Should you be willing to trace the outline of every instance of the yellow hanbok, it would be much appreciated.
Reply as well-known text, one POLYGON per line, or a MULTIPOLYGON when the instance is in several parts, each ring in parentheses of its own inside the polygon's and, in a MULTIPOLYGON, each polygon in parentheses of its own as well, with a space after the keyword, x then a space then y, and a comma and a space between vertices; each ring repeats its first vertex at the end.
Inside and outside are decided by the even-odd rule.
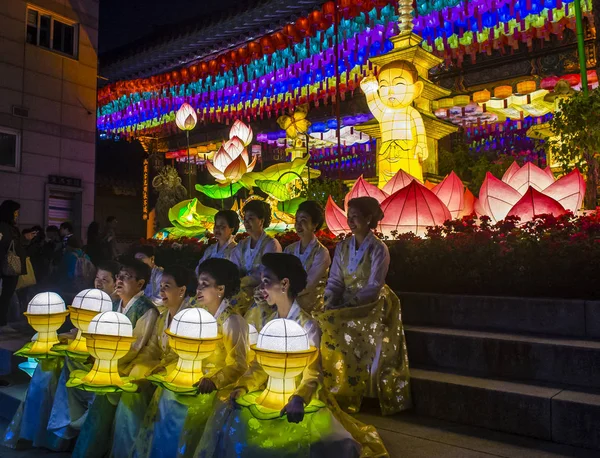
POLYGON ((357 250, 354 236, 343 241, 337 246, 325 292, 326 307, 330 309, 316 316, 323 332, 321 347, 325 384, 334 395, 343 408, 351 412, 359 411, 363 396, 379 398, 382 413, 393 414, 411 407, 408 358, 402 323, 399 298, 384 284, 389 265, 389 252, 386 245, 370 233, 357 250))
POLYGON ((212 244, 207 247, 195 270, 197 276, 199 272, 198 269, 201 263, 209 259, 214 258, 232 260, 232 254, 237 244, 234 240, 234 237, 232 236, 223 247, 219 247, 218 242, 212 244))

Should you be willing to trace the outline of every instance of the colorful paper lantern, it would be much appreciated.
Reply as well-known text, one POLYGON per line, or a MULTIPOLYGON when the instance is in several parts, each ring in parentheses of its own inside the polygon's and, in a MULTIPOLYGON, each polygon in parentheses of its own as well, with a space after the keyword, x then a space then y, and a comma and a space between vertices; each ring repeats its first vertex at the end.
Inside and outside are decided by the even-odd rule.
POLYGON ((586 184, 584 179, 578 169, 574 169, 573 171, 559 179, 543 190, 543 195, 544 194, 552 198, 560 204, 567 210, 576 213, 581 209, 586 189, 586 184))
POLYGON ((384 235, 392 236, 392 232, 403 233, 411 232, 420 236, 424 235, 428 226, 435 226, 443 224, 447 220, 451 219, 451 215, 448 209, 434 193, 423 185, 414 180, 409 185, 385 199, 380 205, 385 215, 380 222, 379 229, 384 235))
POLYGON ((264 407, 275 410, 281 410, 287 403, 296 390, 296 379, 312 361, 318 352, 317 348, 310 346, 307 333, 300 325, 293 321, 280 318, 268 322, 259 334, 257 344, 251 347, 255 352, 257 361, 269 376, 266 388, 258 397, 256 402, 264 407))
POLYGON ((464 186, 462 182, 454 172, 452 172, 445 177, 443 181, 436 186, 432 191, 436 194, 441 201, 449 209, 452 218, 457 218, 463 209, 464 203, 464 186))
POLYGON ((442 109, 449 109, 453 107, 454 105, 454 100, 451 96, 450 98, 444 98, 437 101, 438 107, 442 109))
POLYGON ((351 232, 347 222, 347 216, 345 212, 334 202, 331 196, 329 196, 326 204, 325 211, 325 218, 327 226, 330 231, 337 236, 338 235, 346 234, 351 232))
POLYGON ((246 125, 241 120, 236 120, 230 130, 229 137, 232 141, 236 136, 240 140, 245 147, 246 147, 252 142, 253 138, 253 132, 250 126, 246 125))
POLYGON ((253 157, 251 163, 244 141, 251 142, 253 134, 251 128, 242 123, 236 121, 230 131, 230 139, 224 143, 214 155, 212 163, 207 160, 206 165, 209 172, 219 183, 224 184, 236 183, 247 173, 252 171, 256 165, 257 157, 253 157), (236 135, 239 134, 243 136, 243 140, 236 135))
POLYGON ((372 197, 376 199, 379 203, 383 202, 387 198, 387 194, 376 186, 371 184, 364 180, 362 174, 356 181, 349 192, 346 195, 344 201, 346 212, 348 209, 348 203, 351 199, 361 197, 372 197))
POLYGON ((487 103, 491 98, 491 94, 487 89, 483 89, 485 90, 475 92, 472 97, 474 102, 480 104, 487 103))
POLYGON ((126 355, 134 341, 132 324, 126 315, 111 310, 97 315, 91 320, 87 330, 83 335, 86 340, 88 351, 95 358, 93 368, 88 372, 78 370, 72 371, 66 387, 75 387, 82 390, 103 393, 122 391, 137 391, 137 386, 127 377, 121 377, 118 370, 118 360, 126 355))
POLYGON ((66 347, 66 351, 74 354, 87 355, 89 354, 83 332, 87 332, 89 324, 94 317, 100 313, 112 310, 112 300, 108 294, 98 289, 86 289, 77 294, 73 300, 73 304, 69 307, 70 317, 73 324, 78 330, 76 338, 66 347))
POLYGON ((530 186, 521 199, 512 207, 507 216, 518 216, 522 223, 530 221, 537 216, 544 214, 550 214, 554 216, 559 216, 567 212, 560 203, 536 190, 534 187, 530 186))
POLYGON ((513 174, 507 182, 512 187, 523 196, 528 188, 532 187, 538 191, 542 191, 553 183, 554 179, 550 177, 541 169, 531 162, 527 162, 526 164, 513 174))
POLYGON ((494 97, 498 99, 505 99, 511 96, 513 92, 512 87, 507 85, 502 85, 504 86, 499 86, 495 88, 494 89, 494 97))
POLYGON ((527 81, 524 81, 517 83, 517 93, 522 95, 529 94, 533 92, 537 89, 537 85, 535 81, 531 80, 527 81))
POLYGON ((256 328, 256 327, 251 324, 248 323, 249 331, 249 345, 256 345, 258 340, 258 332, 256 328))
POLYGON ((196 113, 194 109, 191 105, 187 103, 183 103, 179 109, 176 113, 175 120, 177 125, 179 129, 186 131, 193 130, 196 125, 197 121, 197 117, 196 113))
POLYGON ((52 347, 59 343, 57 331, 64 322, 68 313, 66 310, 64 301, 59 295, 53 292, 44 292, 35 295, 29 303, 26 311, 24 314, 32 328, 38 333, 36 338, 16 353, 22 356, 44 358, 55 356, 51 351, 52 347))
POLYGON ((453 105, 459 107, 466 107, 471 102, 471 98, 467 95, 458 95, 454 97, 453 98, 453 105))
POLYGON ((489 216, 494 223, 504 219, 513 206, 521 199, 521 195, 514 188, 493 176, 489 171, 488 171, 480 189, 478 202, 481 209, 475 208, 478 214, 489 216))

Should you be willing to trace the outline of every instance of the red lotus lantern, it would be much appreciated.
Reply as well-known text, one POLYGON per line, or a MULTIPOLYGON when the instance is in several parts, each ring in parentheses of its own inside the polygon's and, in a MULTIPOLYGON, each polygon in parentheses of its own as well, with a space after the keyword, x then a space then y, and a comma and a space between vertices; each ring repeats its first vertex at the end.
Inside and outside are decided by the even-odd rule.
POLYGON ((444 204, 445 204, 453 218, 457 218, 464 207, 464 185, 458 176, 452 171, 447 177, 432 190, 444 204))
POLYGON ((520 168, 520 166, 515 162, 517 161, 513 161, 513 162, 505 172, 503 176, 502 177, 502 181, 506 183, 510 183, 509 182, 512 177, 520 168))
POLYGON ((409 185, 416 178, 401 169, 384 185, 383 190, 386 194, 391 195, 409 185))
POLYGON ((347 218, 345 212, 337 206, 337 205, 332 199, 330 195, 326 204, 325 211, 325 218, 328 228, 333 234, 338 235, 351 232, 347 222, 347 218))
POLYGON ((296 43, 300 42, 302 40, 302 36, 301 33, 294 24, 287 24, 283 29, 282 31, 289 41, 296 43))
POLYGON ((253 60, 261 58, 263 54, 262 50, 261 43, 257 41, 255 41, 248 44, 248 49, 250 57, 253 60))
POLYGON ((286 36, 281 32, 276 32, 271 36, 274 47, 278 50, 282 50, 287 48, 288 44, 286 36))
POLYGON ((348 203, 351 199, 361 197, 371 197, 376 199, 380 203, 384 201, 388 197, 386 193, 381 190, 376 186, 371 184, 364 180, 362 174, 355 183, 352 188, 345 197, 344 201, 346 210, 348 207, 348 203))
POLYGON ((586 188, 586 184, 583 177, 577 168, 573 170, 573 171, 557 180, 543 191, 544 194, 552 198, 560 204, 567 210, 569 210, 575 213, 581 209, 582 204, 586 188))
POLYGON ((323 6, 322 9, 323 17, 329 20, 333 20, 335 17, 335 2, 331 1, 327 1, 323 6))
POLYGON ((538 215, 547 214, 551 214, 554 216, 560 216, 567 212, 560 203, 536 190, 532 187, 529 187, 527 191, 519 201, 512 207, 507 216, 518 216, 522 222, 530 221, 538 215))

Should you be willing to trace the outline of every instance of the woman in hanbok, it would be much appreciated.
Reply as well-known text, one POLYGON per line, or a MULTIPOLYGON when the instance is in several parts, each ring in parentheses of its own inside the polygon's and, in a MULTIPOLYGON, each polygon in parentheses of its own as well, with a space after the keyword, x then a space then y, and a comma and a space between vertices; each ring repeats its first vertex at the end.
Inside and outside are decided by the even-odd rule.
POLYGON ((296 300, 303 310, 310 312, 321 309, 323 302, 323 295, 326 282, 328 269, 331 264, 331 259, 328 249, 320 243, 315 234, 322 226, 324 222, 324 213, 322 207, 315 201, 305 201, 299 205, 295 218, 295 228, 300 240, 291 244, 285 248, 284 253, 292 254, 299 258, 307 274, 307 286, 298 296, 296 300))
POLYGON ((155 250, 153 246, 145 245, 140 245, 134 251, 134 255, 135 259, 140 260, 150 267, 151 271, 149 280, 144 289, 144 295, 156 303, 160 303, 160 290, 163 268, 155 264, 155 250))
MULTIPOLYGON (((117 276, 116 291, 120 301, 115 308, 117 312, 125 314, 132 324, 134 341, 131 345, 129 352, 118 362, 120 375, 129 376, 133 367, 133 362, 150 338, 159 314, 151 299, 144 295, 144 289, 150 277, 150 267, 138 259, 127 259, 122 262, 121 270, 117 276)), ((135 420, 140 416, 139 412, 133 410, 139 408, 141 403, 133 401, 129 403, 120 401, 133 400, 132 395, 145 395, 149 401, 149 394, 142 389, 142 393, 116 393, 96 396, 90 407, 88 414, 83 424, 73 452, 73 458, 85 458, 104 457, 111 450, 111 440, 113 427, 117 406, 121 409, 130 408, 129 415, 120 414, 120 422, 117 426, 120 430, 119 434, 134 436, 131 432, 140 426, 135 420)))
MULTIPOLYGON (((339 418, 331 408, 336 409, 335 399, 330 405, 327 393, 322 389, 321 378, 322 371, 319 352, 298 378, 296 390, 280 412, 260 406, 256 402, 260 390, 265 388, 268 375, 255 359, 230 395, 230 404, 217 408, 204 433, 195 454, 195 458, 272 458, 289 458, 303 456, 314 458, 336 456, 347 458, 363 456, 388 456, 386 451, 375 429, 356 422, 337 408, 343 418, 339 418), (345 419, 352 428, 363 427, 363 433, 357 435, 368 440, 364 449, 346 428, 345 419)), ((306 286, 307 276, 299 259, 295 256, 283 253, 270 253, 263 256, 262 261, 264 268, 262 279, 265 300, 277 309, 272 319, 283 318, 294 321, 304 328, 307 334, 310 344, 318 349, 320 345, 320 330, 318 324, 309 314, 302 310, 295 299, 306 286)))
MULTIPOLYGON (((213 354, 203 361, 204 377, 198 381, 198 395, 175 394, 167 389, 157 388, 149 407, 132 456, 136 457, 169 458, 192 456, 216 402, 221 397, 227 398, 231 388, 247 369, 248 327, 245 321, 229 304, 229 300, 239 289, 240 281, 237 266, 228 260, 216 258, 211 258, 200 264, 195 305, 202 307, 212 314, 217 321, 218 331, 222 338, 213 354)), ((176 357, 161 364, 166 370, 176 361, 176 357)))
POLYGON ((327 375, 325 383, 345 410, 356 413, 359 409, 364 396, 379 398, 382 414, 392 414, 411 407, 408 360, 399 299, 385 284, 390 258, 387 246, 372 233, 384 214, 377 201, 370 197, 359 197, 348 201, 348 225, 354 234, 337 245, 325 292, 325 312, 317 316, 323 332, 321 347, 324 371, 327 375))
POLYGON ((214 220, 215 222, 213 232, 217 242, 207 247, 196 269, 196 275, 198 275, 198 269, 201 263, 210 258, 219 258, 231 260, 232 253, 237 244, 234 240, 234 236, 238 232, 240 223, 238 215, 234 210, 221 210, 215 214, 214 220))
POLYGON ((274 310, 266 305, 256 290, 261 280, 261 257, 267 253, 283 251, 278 241, 266 234, 265 230, 269 227, 271 220, 271 208, 267 203, 261 200, 252 200, 242 208, 245 229, 249 236, 240 242, 233 251, 231 260, 237 264, 241 273, 241 290, 238 296, 232 301, 241 314, 260 331, 260 324, 264 319, 272 314, 274 310))

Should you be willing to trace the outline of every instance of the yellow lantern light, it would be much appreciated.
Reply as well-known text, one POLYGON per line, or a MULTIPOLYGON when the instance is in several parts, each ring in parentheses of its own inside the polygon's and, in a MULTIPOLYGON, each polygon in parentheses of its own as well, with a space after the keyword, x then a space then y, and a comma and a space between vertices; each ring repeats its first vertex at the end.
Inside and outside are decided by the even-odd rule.
POLYGON ((20 356, 42 358, 57 356, 57 354, 51 351, 52 347, 59 342, 56 332, 64 322, 68 313, 66 310, 64 301, 57 293, 51 292, 45 292, 37 294, 29 303, 27 310, 24 314, 32 328, 38 332, 37 337, 31 342, 15 353, 20 356))
POLYGON ((445 98, 438 101, 437 100, 438 106, 439 108, 446 109, 452 108, 454 105, 454 99, 450 97, 451 98, 445 98))
POLYGON ((518 83, 517 86, 517 93, 525 95, 534 92, 537 88, 536 82, 532 80, 528 80, 530 81, 523 81, 518 83))
POLYGON ((491 96, 491 92, 486 89, 483 89, 485 90, 475 92, 473 95, 473 101, 476 103, 481 104, 486 103, 490 100, 491 96))
POLYGON ((470 97, 467 95, 458 95, 454 97, 453 98, 453 102, 454 106, 461 107, 466 107, 471 101, 470 97))
POLYGON ((266 389, 257 398, 256 402, 264 407, 276 410, 282 409, 296 390, 296 379, 313 360, 318 350, 310 345, 307 334, 301 326, 293 321, 285 319, 275 319, 266 324, 258 336, 257 344, 250 347, 256 354, 257 361, 269 376, 266 389))
POLYGON ((186 131, 193 130, 197 123, 197 115, 193 107, 187 103, 183 103, 179 109, 176 114, 175 122, 179 129, 186 131))
POLYGON ((506 85, 504 86, 499 86, 495 88, 494 89, 494 97, 498 99, 505 99, 511 96, 513 92, 511 86, 506 85))
POLYGON ((250 348, 247 352, 247 359, 248 363, 250 363, 254 360, 255 356, 254 350, 252 348, 256 345, 258 338, 258 332, 256 329, 252 324, 248 324, 249 332, 249 340, 248 340, 250 348))
POLYGON ((70 318, 74 325, 78 330, 76 338, 66 346, 65 351, 71 356, 82 356, 87 358, 89 354, 87 347, 86 340, 83 336, 83 332, 87 332, 90 323, 94 317, 100 313, 112 310, 112 302, 110 296, 106 293, 98 289, 86 289, 77 294, 73 300, 72 304, 69 308, 70 318))
POLYGON ((214 352, 218 342, 222 338, 218 334, 218 328, 215 318, 206 310, 199 308, 190 308, 180 312, 174 317, 167 333, 170 347, 180 356, 175 366, 165 375, 151 375, 147 379, 156 384, 177 393, 184 394, 196 394, 196 389, 193 385, 203 377, 202 361, 214 352))
POLYGON ((75 387, 87 391, 102 393, 121 391, 137 391, 137 385, 131 382, 130 377, 121 377, 118 371, 118 360, 126 355, 134 341, 132 324, 126 315, 112 311, 106 311, 95 316, 91 321, 87 330, 83 335, 86 340, 88 351, 95 359, 92 369, 88 372, 81 370, 72 371, 66 387, 75 387))

